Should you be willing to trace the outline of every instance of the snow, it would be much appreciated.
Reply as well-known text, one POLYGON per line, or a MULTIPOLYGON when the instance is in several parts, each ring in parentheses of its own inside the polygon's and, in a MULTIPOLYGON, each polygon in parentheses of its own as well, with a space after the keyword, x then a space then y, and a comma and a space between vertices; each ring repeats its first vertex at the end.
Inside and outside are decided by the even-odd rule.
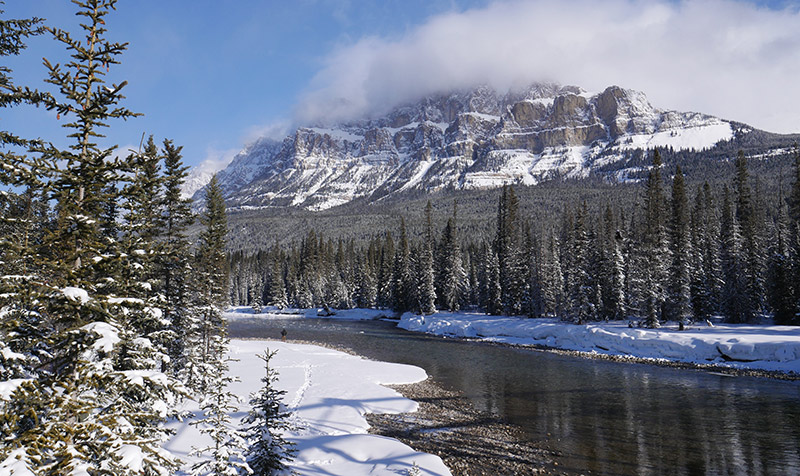
POLYGON ((0 474, 4 475, 25 476, 34 476, 36 475, 32 472, 28 463, 29 458, 27 456, 25 448, 18 448, 11 451, 6 459, 0 463, 0 474))
POLYGON ((800 373, 800 326, 720 324, 710 327, 704 323, 690 326, 685 331, 678 331, 677 326, 655 329, 629 328, 626 321, 574 325, 555 319, 531 319, 515 317, 502 317, 463 313, 442 313, 426 316, 419 316, 408 313, 403 315, 398 326, 408 330, 440 335, 481 338, 486 340, 511 344, 538 345, 570 350, 653 359, 664 359, 682 362, 800 373))
POLYGON ((142 470, 144 465, 143 464, 145 456, 139 446, 133 445, 124 445, 116 452, 120 458, 119 463, 122 467, 126 467, 131 471, 137 472, 142 470))
MULTIPOLYGON (((3 359, 8 361, 13 360, 24 360, 26 359, 25 355, 13 351, 7 347, 0 341, 0 354, 3 358, 3 359)), ((4 317, 0 313, 0 318, 4 317)))
MULTIPOLYGON (((278 388, 286 391, 285 402, 293 414, 291 418, 297 429, 286 435, 287 439, 296 443, 298 454, 290 466, 298 475, 315 476, 405 475, 415 462, 426 476, 451 475, 439 457, 418 452, 396 440, 367 433, 366 413, 400 413, 416 411, 418 404, 382 385, 411 383, 424 380, 427 374, 420 368, 407 365, 370 361, 359 357, 317 346, 270 341, 232 340, 230 374, 241 379, 230 387, 231 391, 247 400, 247 396, 261 387, 260 379, 264 374, 263 363, 257 356, 267 348, 278 351, 271 363, 279 373, 278 388)), ((187 421, 169 423, 177 433, 164 447, 189 463, 197 458, 187 456, 192 447, 204 447, 204 437, 187 421)), ((234 422, 247 412, 247 403, 240 403, 238 411, 230 413, 234 422)), ((198 412, 197 404, 191 401, 186 410, 198 412)))
POLYGON ((327 135, 333 139, 337 141, 343 141, 356 142, 363 141, 364 137, 360 135, 357 135, 341 129, 312 127, 307 129, 321 135, 327 135))
POLYGON ((89 296, 87 291, 83 289, 74 287, 66 287, 60 290, 67 299, 84 304, 90 300, 89 296))
POLYGON ((396 192, 401 192, 405 190, 409 190, 420 182, 425 175, 433 164, 433 161, 420 161, 417 165, 417 170, 411 178, 401 187, 396 192))
POLYGON ((4 401, 8 400, 11 396, 21 385, 27 381, 30 381, 30 379, 23 379, 11 379, 3 381, 0 381, 0 401, 4 401))
POLYGON ((166 375, 160 372, 147 370, 132 370, 121 372, 130 385, 144 387, 145 381, 146 379, 158 385, 165 386, 167 385, 167 379, 166 375))
POLYGON ((83 326, 82 329, 87 332, 91 332, 97 335, 98 339, 93 344, 93 348, 98 351, 109 353, 113 351, 116 344, 121 340, 118 334, 119 332, 117 328, 109 323, 101 322, 94 322, 83 326))
POLYGON ((732 138, 734 133, 730 123, 720 121, 689 128, 660 131, 653 134, 633 135, 625 136, 619 140, 618 150, 625 150, 641 148, 648 149, 659 147, 671 147, 677 150, 685 150, 689 149, 700 150, 710 148, 720 141, 732 138))
POLYGON ((461 114, 465 115, 469 115, 480 119, 489 122, 496 123, 501 120, 501 116, 488 114, 484 113, 469 111, 471 112, 465 112, 461 114))

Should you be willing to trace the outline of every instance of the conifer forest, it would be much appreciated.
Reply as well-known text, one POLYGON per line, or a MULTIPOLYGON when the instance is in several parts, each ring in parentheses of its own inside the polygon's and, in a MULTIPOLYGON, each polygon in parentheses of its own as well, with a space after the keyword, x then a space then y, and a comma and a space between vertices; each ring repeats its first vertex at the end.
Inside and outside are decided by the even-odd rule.
POLYGON ((457 200, 446 223, 432 223, 430 201, 426 207, 423 230, 415 241, 410 239, 402 216, 396 229, 387 229, 365 243, 328 238, 311 230, 301 242, 286 246, 276 245, 256 253, 240 251, 230 254, 232 302, 240 305, 290 307, 373 308, 429 314, 438 310, 476 310, 490 314, 558 318, 575 323, 628 319, 652 329, 667 320, 686 324, 720 316, 730 323, 753 323, 772 315, 777 324, 800 325, 800 157, 795 147, 791 182, 776 189, 777 196, 759 194, 743 152, 737 154, 733 181, 715 187, 706 182, 690 191, 679 165, 670 170, 662 163, 658 149, 652 152, 652 163, 638 201, 629 207, 607 205, 590 209, 585 201, 568 204, 545 228, 521 214, 513 185, 502 188, 495 219, 482 234, 459 234, 457 200))

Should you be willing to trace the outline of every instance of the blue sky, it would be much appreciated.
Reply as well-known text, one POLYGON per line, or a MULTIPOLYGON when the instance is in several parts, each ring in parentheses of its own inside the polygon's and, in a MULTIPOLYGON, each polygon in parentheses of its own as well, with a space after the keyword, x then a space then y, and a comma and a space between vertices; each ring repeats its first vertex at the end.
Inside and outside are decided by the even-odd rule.
MULTIPOLYGON (((796 2, 648 2, 644 0, 575 1, 405 0, 298 0, 294 1, 218 0, 121 0, 108 21, 110 39, 131 42, 120 66, 112 69, 111 80, 128 79, 126 106, 146 116, 112 126, 108 139, 124 148, 135 147, 143 133, 171 139, 184 147, 185 162, 194 165, 206 160, 226 161, 248 141, 277 127, 326 119, 341 119, 381 110, 420 94, 476 82, 488 82, 503 87, 516 82, 548 79, 594 89, 614 84, 643 90, 655 105, 669 109, 696 110, 782 132, 800 131, 799 94, 800 25, 796 2), (350 105, 344 110, 335 109, 342 103, 350 105)), ((6 59, 18 83, 43 87, 41 57, 63 62, 66 54, 52 39, 36 38, 21 57, 6 59)), ((66 0, 7 0, 5 17, 42 16, 52 25, 77 31, 73 5, 66 0)), ((3 110, 0 127, 50 139, 63 136, 53 115, 40 110, 3 110)))
MULTIPOLYGON (((120 65, 111 72, 114 79, 130 81, 125 91, 127 107, 146 116, 115 125, 108 137, 123 147, 137 145, 142 133, 154 134, 157 139, 167 137, 184 146, 185 161, 193 165, 204 159, 237 151, 261 129, 291 116, 294 106, 329 51, 367 36, 398 37, 431 15, 486 3, 482 1, 390 0, 378 2, 366 0, 342 1, 324 0, 270 1, 242 0, 122 0, 108 18, 109 38, 130 43, 120 65)), ((17 82, 44 88, 42 58, 64 62, 65 52, 52 40, 42 37, 31 40, 22 57, 8 59, 17 82)), ((46 18, 50 24, 75 32, 78 24, 74 6, 68 0, 8 0, 3 8, 6 18, 38 16, 46 18)), ((0 120, 31 135, 57 136, 59 131, 53 117, 42 111, 25 112, 18 110, 3 111, 0 120)))

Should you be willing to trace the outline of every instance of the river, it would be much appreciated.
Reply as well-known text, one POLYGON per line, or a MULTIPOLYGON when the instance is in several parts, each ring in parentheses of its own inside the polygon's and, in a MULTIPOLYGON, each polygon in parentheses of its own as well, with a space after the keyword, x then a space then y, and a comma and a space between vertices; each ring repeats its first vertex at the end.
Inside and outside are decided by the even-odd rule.
POLYGON ((535 441, 539 441, 560 454, 559 468, 574 474, 641 475, 657 474, 692 475, 800 475, 800 383, 749 377, 736 377, 709 372, 579 358, 539 350, 513 348, 485 343, 432 336, 401 330, 392 322, 286 318, 282 319, 237 319, 230 322, 231 337, 280 338, 281 329, 287 329, 290 339, 301 339, 346 347, 361 355, 377 360, 410 364, 423 367, 437 384, 464 394, 481 410, 486 410, 523 429, 535 441))

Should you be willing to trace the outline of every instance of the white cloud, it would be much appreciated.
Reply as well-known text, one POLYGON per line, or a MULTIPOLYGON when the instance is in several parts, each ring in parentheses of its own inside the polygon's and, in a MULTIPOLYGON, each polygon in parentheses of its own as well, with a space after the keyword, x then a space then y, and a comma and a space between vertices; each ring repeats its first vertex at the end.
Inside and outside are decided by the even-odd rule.
POLYGON ((198 165, 195 168, 198 172, 209 176, 209 178, 215 173, 225 168, 233 159, 240 149, 228 149, 220 150, 213 147, 208 147, 206 150, 206 158, 198 165))
POLYGON ((225 168, 239 151, 239 149, 228 149, 222 150, 212 147, 207 147, 205 159, 196 166, 191 169, 182 187, 182 195, 185 197, 191 197, 197 191, 204 187, 210 180, 215 173, 225 168))
POLYGON ((376 113, 426 94, 487 83, 501 89, 536 81, 555 81, 599 91, 612 84, 644 91, 656 107, 708 113, 776 132, 800 132, 800 15, 797 8, 774 10, 735 0, 656 2, 643 0, 547 0, 539 1, 501 1, 481 9, 437 15, 396 41, 372 36, 332 51, 295 112, 299 123, 354 118, 366 113, 376 113))
POLYGON ((293 126, 290 120, 277 120, 268 124, 249 127, 245 133, 244 138, 244 144, 250 144, 261 138, 266 138, 279 141, 284 139, 292 130, 293 126))

